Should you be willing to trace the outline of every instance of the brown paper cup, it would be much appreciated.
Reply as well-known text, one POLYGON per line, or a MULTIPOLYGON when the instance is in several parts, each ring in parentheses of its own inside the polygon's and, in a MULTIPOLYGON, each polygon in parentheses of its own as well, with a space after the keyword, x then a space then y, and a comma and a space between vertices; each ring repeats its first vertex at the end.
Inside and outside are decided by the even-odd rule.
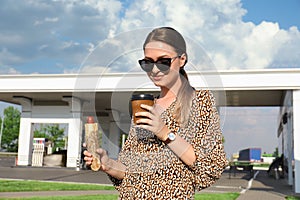
POLYGON ((141 104, 145 104, 151 106, 155 105, 154 104, 154 96, 151 94, 134 94, 136 95, 132 95, 131 102, 131 110, 133 118, 134 124, 136 124, 136 121, 143 117, 137 117, 136 118, 135 113, 140 112, 144 112, 149 110, 146 110, 141 107, 141 104))

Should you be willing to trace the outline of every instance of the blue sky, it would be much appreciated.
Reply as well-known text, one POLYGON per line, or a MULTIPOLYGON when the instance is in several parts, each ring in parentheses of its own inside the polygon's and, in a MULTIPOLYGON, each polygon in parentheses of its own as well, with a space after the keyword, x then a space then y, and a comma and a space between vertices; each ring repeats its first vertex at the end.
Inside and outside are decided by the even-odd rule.
MULTIPOLYGON (((291 43, 295 42, 295 46, 283 47, 282 50, 276 56, 282 57, 287 56, 287 58, 280 61, 278 59, 277 64, 272 65, 270 68, 300 68, 299 61, 293 58, 300 56, 299 40, 300 18, 300 0, 241 0, 242 5, 248 12, 242 17, 243 21, 247 22, 251 22, 258 26, 260 24, 264 21, 269 22, 276 24, 276 22, 281 30, 288 30, 293 35, 298 35, 290 41, 283 42, 283 44, 291 43), (297 31, 290 31, 295 27, 297 27, 297 31)), ((276 42, 277 38, 273 41, 276 42)))
MULTIPOLYGON (((125 32, 132 32, 135 36, 139 29, 161 26, 172 26, 177 29, 187 38, 191 38, 203 48, 218 70, 241 69, 288 68, 300 68, 300 34, 299 29, 300 9, 299 0, 245 0, 211 1, 163 1, 155 0, 137 1, 119 0, 103 1, 92 0, 44 1, 35 1, 1 0, 0 5, 0 74, 25 74, 40 73, 44 74, 90 72, 102 70, 104 66, 100 58, 105 58, 113 53, 109 49, 97 60, 90 63, 83 63, 86 57, 97 48, 97 45, 108 39, 111 39, 125 32)), ((123 40, 118 47, 123 53, 133 48, 140 48, 145 35, 141 35, 130 40, 123 40)), ((128 67, 121 68, 115 63, 109 67, 110 72, 116 72, 129 71, 128 67)), ((126 62, 127 66, 137 65, 136 58, 133 54, 126 62)))
MULTIPOLYGON (((172 26, 181 32, 185 37, 197 43, 212 61, 217 70, 232 70, 282 68, 300 68, 300 0, 237 0, 219 1, 169 0, 161 1, 157 0, 133 1, 126 0, 122 1, 74 0, 65 1, 55 0, 30 0, 26 1, 12 0, 0 0, 0 74, 37 74, 90 73, 106 69, 110 72, 125 72, 137 65, 136 61, 141 55, 141 47, 144 37, 143 30, 159 26, 172 26), (108 45, 105 50, 99 50, 98 44, 103 46, 108 45), (96 51, 96 56, 87 56, 96 51), (128 38, 128 34, 135 37, 128 38), (105 65, 112 62, 110 66, 105 65), (119 55, 127 55, 123 57, 119 55)), ((228 138, 236 137, 239 133, 239 127, 245 130, 250 127, 243 137, 251 137, 251 133, 255 132, 265 139, 272 138, 263 151, 272 152, 277 144, 276 137, 276 121, 278 108, 254 109, 245 108, 241 109, 228 108, 224 130, 224 135, 228 138), (239 120, 237 124, 232 124, 230 119, 239 120), (260 125, 261 121, 269 126, 260 125), (256 116, 255 121, 250 116, 256 116), (264 116, 261 120, 258 116, 264 116)), ((232 147, 227 150, 230 154, 247 145, 258 145, 255 140, 247 140, 247 144, 238 143, 245 146, 237 146, 232 139, 228 139, 227 145, 232 147)), ((193 48, 190 52, 191 58, 190 62, 196 62, 197 57, 193 60, 193 48)), ((0 115, 7 104, 0 103, 0 115)))
POLYGON ((249 21, 254 23, 258 25, 263 21, 275 22, 279 23, 280 28, 288 30, 292 26, 300 27, 300 0, 241 0, 243 7, 247 10, 247 14, 243 18, 244 21, 249 21))

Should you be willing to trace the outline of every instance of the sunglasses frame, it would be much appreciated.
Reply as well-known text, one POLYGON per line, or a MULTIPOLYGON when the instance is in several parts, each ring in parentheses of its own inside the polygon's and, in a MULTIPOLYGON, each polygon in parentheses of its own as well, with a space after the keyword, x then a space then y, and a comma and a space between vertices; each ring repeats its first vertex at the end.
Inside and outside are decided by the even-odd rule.
POLYGON ((151 72, 153 70, 154 64, 160 71, 165 72, 169 70, 173 61, 177 58, 180 58, 181 56, 182 55, 177 55, 177 56, 170 58, 159 58, 158 60, 154 61, 151 59, 145 59, 138 60, 138 62, 143 70, 146 72, 151 72), (163 62, 164 61, 166 62, 163 62))

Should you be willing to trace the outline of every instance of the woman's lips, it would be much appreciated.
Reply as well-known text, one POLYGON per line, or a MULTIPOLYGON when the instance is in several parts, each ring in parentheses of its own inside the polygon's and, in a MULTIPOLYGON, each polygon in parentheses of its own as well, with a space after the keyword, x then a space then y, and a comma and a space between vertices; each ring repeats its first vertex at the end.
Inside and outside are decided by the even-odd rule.
POLYGON ((163 76, 152 76, 152 80, 156 81, 160 81, 161 80, 163 76))

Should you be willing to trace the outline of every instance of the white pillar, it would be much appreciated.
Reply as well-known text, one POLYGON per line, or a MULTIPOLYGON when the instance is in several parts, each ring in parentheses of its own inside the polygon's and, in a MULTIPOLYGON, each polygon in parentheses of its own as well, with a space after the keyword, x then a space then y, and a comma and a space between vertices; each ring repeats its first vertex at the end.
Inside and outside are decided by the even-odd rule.
POLYGON ((69 102, 69 104, 71 112, 71 117, 69 121, 68 136, 67 160, 66 167, 76 167, 76 163, 77 159, 80 159, 80 148, 82 133, 82 121, 81 116, 82 118, 82 111, 81 113, 82 107, 82 103, 80 99, 73 97, 64 97, 63 100, 69 102))
POLYGON ((108 141, 108 149, 110 157, 114 159, 117 159, 120 148, 119 146, 120 142, 120 129, 118 125, 120 120, 119 116, 119 112, 114 110, 112 110, 112 112, 113 118, 112 116, 113 121, 110 122, 108 141))
POLYGON ((117 159, 119 151, 120 133, 120 129, 118 127, 116 122, 110 122, 109 137, 109 154, 111 158, 116 159, 117 159))
POLYGON ((20 121, 19 137, 18 150, 18 165, 21 166, 26 166, 31 165, 32 150, 33 148, 32 140, 33 140, 31 119, 32 111, 32 103, 31 99, 24 97, 14 97, 14 99, 18 101, 22 106, 22 111, 20 121))
POLYGON ((295 187, 295 193, 300 193, 300 147, 299 143, 300 139, 300 98, 300 90, 294 90, 293 93, 293 119, 294 141, 294 157, 295 161, 294 165, 295 177, 295 184, 294 189, 295 187))
MULTIPOLYGON (((288 166, 288 183, 289 185, 293 185, 294 184, 293 169, 293 164, 292 164, 294 159, 293 157, 294 153, 293 142, 294 138, 293 137, 293 122, 288 117, 288 121, 286 125, 287 126, 285 130, 286 140, 287 156, 288 166)), ((287 112, 288 113, 292 112, 288 109, 287 112)), ((288 115, 290 115, 289 113, 288 115)))

